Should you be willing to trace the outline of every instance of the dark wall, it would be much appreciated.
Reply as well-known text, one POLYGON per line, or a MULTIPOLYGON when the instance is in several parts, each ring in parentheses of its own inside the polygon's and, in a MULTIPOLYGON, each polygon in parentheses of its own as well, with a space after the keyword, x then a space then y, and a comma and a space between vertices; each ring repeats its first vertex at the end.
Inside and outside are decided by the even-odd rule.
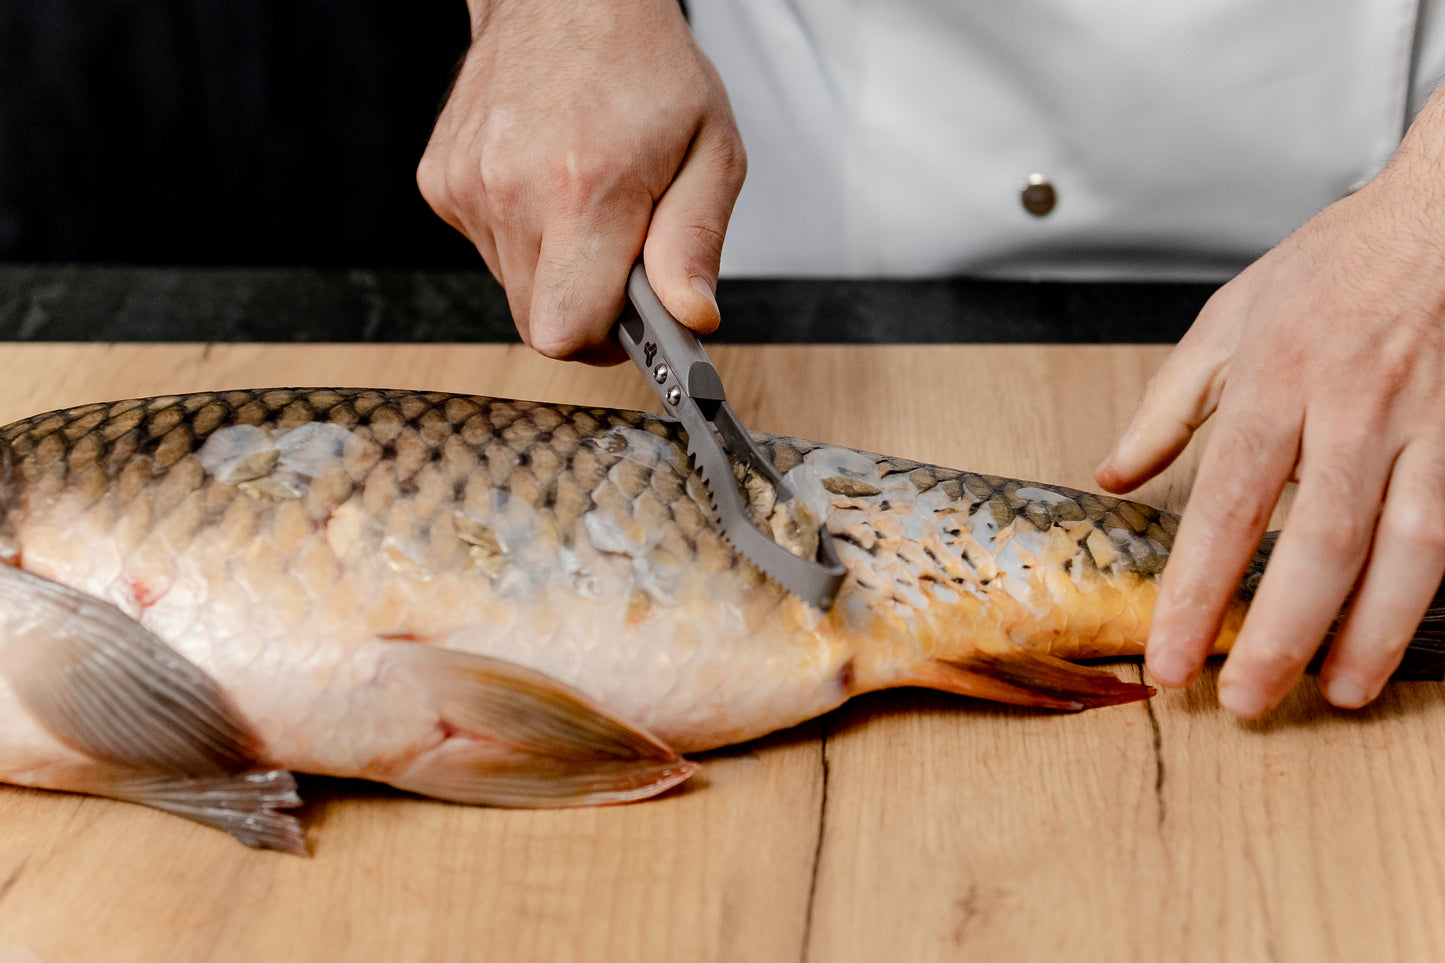
POLYGON ((0 0, 0 261, 411 267, 480 265, 469 244, 433 216, 415 189, 414 172, 442 95, 467 41, 467 12, 461 0, 0 0))

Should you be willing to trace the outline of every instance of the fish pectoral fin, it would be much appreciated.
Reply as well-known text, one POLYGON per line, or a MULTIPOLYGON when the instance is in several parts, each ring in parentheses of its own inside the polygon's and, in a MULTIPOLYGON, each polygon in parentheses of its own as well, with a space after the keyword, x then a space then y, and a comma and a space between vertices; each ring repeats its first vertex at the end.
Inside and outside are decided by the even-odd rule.
POLYGON ((399 788, 457 802, 527 808, 591 805, 638 800, 655 795, 687 779, 698 768, 656 738, 611 716, 584 695, 542 673, 506 661, 473 654, 413 645, 392 645, 390 656, 427 687, 450 734, 388 781, 399 788))
POLYGON ((1021 648, 1003 653, 984 652, 959 659, 939 659, 924 663, 906 683, 978 698, 1018 705, 1072 711, 1149 699, 1155 692, 1152 686, 1122 680, 1106 670, 1079 665, 1053 656, 1021 648))
POLYGON ((58 740, 95 763, 77 768, 73 777, 51 787, 94 793, 148 804, 226 830, 246 844, 305 851, 295 819, 274 810, 299 804, 289 772, 258 765, 260 738, 212 678, 133 619, 103 600, 20 569, 0 564, 0 671, 25 711, 58 740))
POLYGON ((261 769, 207 776, 187 776, 102 766, 91 768, 70 780, 67 788, 153 807, 229 833, 237 840, 251 847, 275 850, 304 857, 309 855, 302 827, 295 817, 279 811, 302 805, 293 775, 285 769, 261 769))
POLYGON ((101 599, 19 569, 0 565, 0 613, 3 617, 0 669, 28 713, 62 741, 92 758, 133 768, 201 775, 244 770, 254 763, 259 739, 210 676, 118 609, 101 599))

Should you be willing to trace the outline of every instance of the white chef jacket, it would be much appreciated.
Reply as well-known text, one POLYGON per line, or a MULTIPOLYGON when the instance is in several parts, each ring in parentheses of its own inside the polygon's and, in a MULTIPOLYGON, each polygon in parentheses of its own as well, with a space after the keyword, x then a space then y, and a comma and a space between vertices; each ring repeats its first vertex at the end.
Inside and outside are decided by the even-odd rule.
POLYGON ((1445 0, 694 0, 689 5, 695 36, 722 73, 749 154, 749 172, 729 230, 722 263, 725 275, 905 276, 935 274, 1051 278, 1217 279, 1239 270, 1305 220, 1382 170, 1409 122, 1445 72, 1445 0), (1020 200, 1032 178, 1034 213, 1020 200))

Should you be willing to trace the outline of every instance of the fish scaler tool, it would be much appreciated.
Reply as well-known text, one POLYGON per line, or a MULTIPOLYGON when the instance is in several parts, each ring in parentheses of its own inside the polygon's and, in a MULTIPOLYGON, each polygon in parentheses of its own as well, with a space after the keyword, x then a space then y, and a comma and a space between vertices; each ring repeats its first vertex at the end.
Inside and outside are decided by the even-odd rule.
POLYGON ((846 574, 825 525, 819 524, 816 557, 811 559, 792 553, 749 522, 744 497, 732 470, 730 457, 769 481, 780 506, 798 497, 769 459, 759 449, 727 401, 722 381, 696 335, 673 317, 657 298, 640 260, 632 268, 627 284, 627 300, 617 326, 619 341, 661 399, 667 412, 681 422, 688 434, 688 451, 701 473, 723 535, 746 559, 792 594, 825 612, 830 608, 846 574))

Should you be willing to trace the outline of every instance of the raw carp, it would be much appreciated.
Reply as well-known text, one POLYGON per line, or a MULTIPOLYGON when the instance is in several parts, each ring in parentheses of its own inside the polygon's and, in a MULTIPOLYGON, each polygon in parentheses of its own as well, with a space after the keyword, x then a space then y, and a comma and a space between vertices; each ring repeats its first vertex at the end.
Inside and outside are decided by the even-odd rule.
MULTIPOLYGON (((1065 660, 1140 655, 1176 517, 1129 501, 773 436, 758 439, 802 499, 785 513, 756 478, 743 478, 755 523, 801 553, 821 518, 850 572, 830 613, 816 611, 765 579, 722 540, 676 424, 646 413, 361 388, 216 392, 99 404, 31 417, 0 433, 0 781, 141 801, 227 830, 246 843, 304 853, 292 770, 368 779, 446 800, 509 806, 555 806, 643 799, 684 781, 697 767, 679 754, 746 740, 827 712, 859 692, 914 685, 1023 705, 1070 710, 1147 698, 1149 687, 1065 660)), ((1217 641, 1223 652, 1237 630, 1264 562, 1260 555, 1217 641)))

